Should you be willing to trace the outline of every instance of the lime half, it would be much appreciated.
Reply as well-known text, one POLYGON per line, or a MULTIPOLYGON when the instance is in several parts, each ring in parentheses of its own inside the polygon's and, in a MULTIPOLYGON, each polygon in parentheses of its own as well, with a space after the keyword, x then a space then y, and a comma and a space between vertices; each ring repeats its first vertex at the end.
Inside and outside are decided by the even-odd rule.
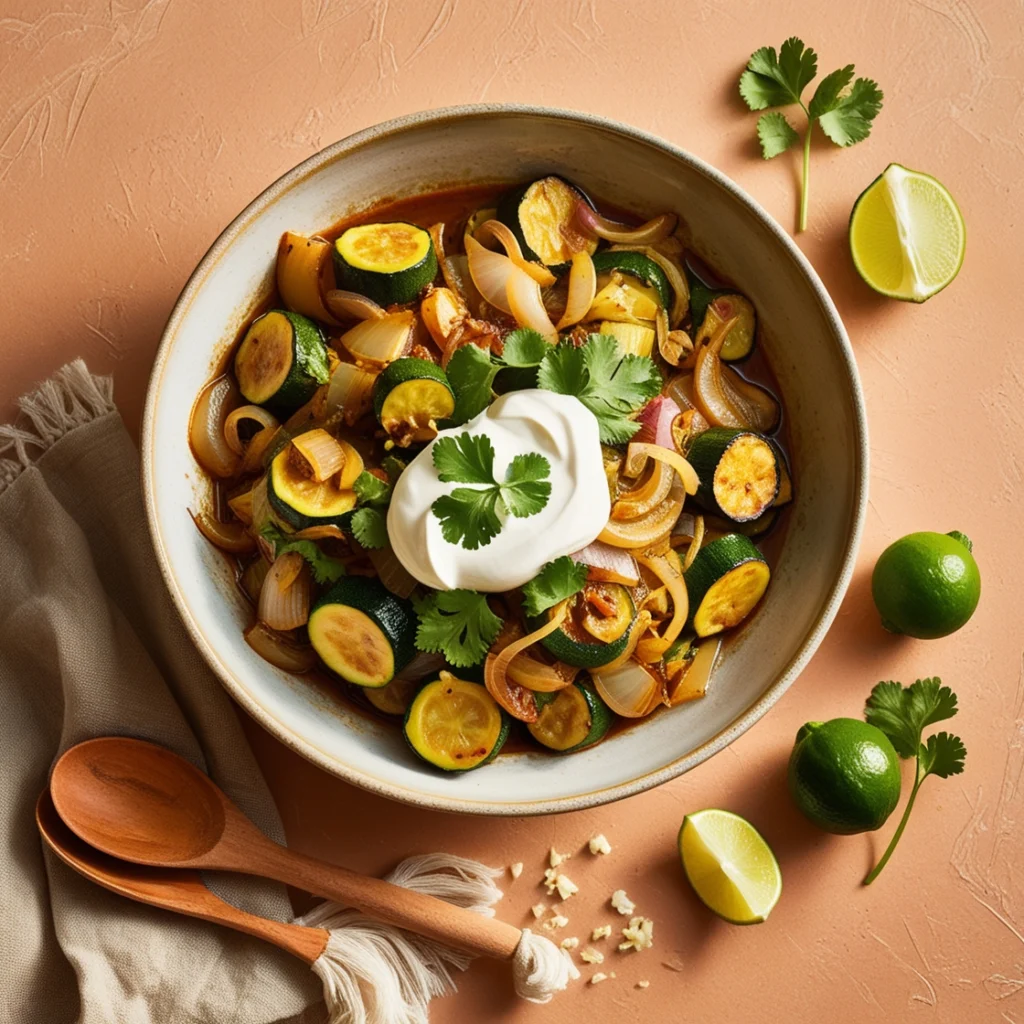
POLYGON ((964 257, 966 232, 963 218, 955 201, 947 189, 933 177, 893 163, 859 196, 852 211, 849 230, 852 257, 858 273, 872 289, 884 295, 906 301, 923 302, 947 286, 957 276, 964 257))
POLYGON ((770 847, 750 823, 734 813, 719 809, 707 809, 685 816, 679 835, 679 845, 683 866, 689 881, 700 898, 711 910, 726 920, 736 924, 752 924, 764 921, 777 903, 782 887, 781 871, 770 847))

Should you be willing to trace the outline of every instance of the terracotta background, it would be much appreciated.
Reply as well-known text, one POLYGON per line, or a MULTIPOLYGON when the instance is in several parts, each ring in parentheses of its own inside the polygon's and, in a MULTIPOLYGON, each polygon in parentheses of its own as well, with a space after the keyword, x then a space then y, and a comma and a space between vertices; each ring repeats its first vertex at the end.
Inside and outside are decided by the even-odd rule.
POLYGON ((872 446, 871 505, 857 576, 830 636, 798 683, 762 723, 711 762, 657 791, 600 810, 538 820, 477 820, 404 809, 349 788, 288 753, 254 725, 249 728, 294 845, 361 869, 380 872, 409 852, 448 848, 498 865, 522 859, 528 866, 500 909, 510 921, 525 923, 549 845, 575 852, 596 830, 607 833, 615 852, 602 860, 578 852, 568 871, 583 891, 567 905, 571 935, 613 918, 605 901, 620 886, 656 921, 653 950, 609 957, 616 980, 572 991, 544 1010, 515 1003, 504 967, 477 964, 462 981, 460 995, 435 1005, 433 1021, 568 1021, 1024 1022, 1024 792, 1024 629, 1020 517, 1024 432, 1020 172, 1024 147, 1024 37, 1020 4, 1009 0, 864 0, 860 3, 686 2, 399 0, 261 0, 214 4, 196 0, 5 0, 0 30, 0 416, 9 417, 16 396, 76 354, 115 376, 120 408, 136 430, 148 371, 163 324, 190 270, 223 226, 271 180, 322 146, 374 122, 418 109, 481 100, 560 104, 631 122, 688 148, 735 178, 789 228, 795 220, 797 158, 761 162, 752 116, 737 99, 736 79, 750 51, 796 32, 818 49, 824 72, 850 61, 884 88, 885 106, 868 141, 844 153, 825 144, 814 147, 811 229, 798 240, 831 290, 852 336, 867 394, 872 446), (890 834, 834 839, 806 825, 784 795, 784 767, 795 731, 806 719, 856 713, 874 681, 935 674, 954 686, 964 709, 954 724, 970 751, 964 776, 927 782, 898 854, 872 889, 857 883, 890 834), (968 220, 968 256, 957 283, 922 308, 881 300, 860 284, 845 247, 847 216, 857 194, 892 160, 933 173, 950 187, 968 220), (867 584, 879 550, 903 532, 960 528, 973 537, 985 580, 981 610, 956 638, 927 643, 889 638, 878 625, 867 584), (673 842, 684 812, 718 804, 755 821, 779 855, 785 880, 783 899, 768 924, 742 930, 717 921, 701 907, 682 879, 673 842))

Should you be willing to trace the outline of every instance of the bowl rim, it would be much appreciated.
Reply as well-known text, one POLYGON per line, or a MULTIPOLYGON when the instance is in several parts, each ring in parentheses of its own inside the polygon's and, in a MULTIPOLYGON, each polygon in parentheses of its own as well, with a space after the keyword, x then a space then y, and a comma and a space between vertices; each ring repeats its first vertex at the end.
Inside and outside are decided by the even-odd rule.
POLYGON ((753 726, 785 693, 809 662, 834 620, 853 574, 867 509, 869 454, 866 407, 853 350, 838 311, 816 272, 792 238, 756 200, 723 173, 691 153, 651 133, 599 115, 567 109, 524 104, 483 103, 452 106, 408 114, 357 131, 315 153, 279 177, 248 204, 217 237, 187 279, 163 330, 148 384, 140 440, 141 476, 147 521, 158 565, 187 633, 235 702, 279 741, 325 771, 370 792, 396 801, 436 810, 494 816, 525 816, 581 810, 638 794, 677 777, 713 756, 753 726), (717 184, 760 220, 807 279, 835 337, 849 379, 855 424, 854 506, 851 525, 839 569, 826 601, 793 657, 757 701, 706 742, 668 764, 629 781, 580 794, 552 799, 502 802, 430 795, 378 779, 363 771, 340 763, 283 725, 252 696, 228 668, 195 619, 174 574, 159 525, 155 497, 154 429, 162 379, 181 323, 209 273, 243 229, 279 197, 336 159, 381 140, 415 129, 489 117, 536 117, 573 122, 616 134, 666 153, 717 184))

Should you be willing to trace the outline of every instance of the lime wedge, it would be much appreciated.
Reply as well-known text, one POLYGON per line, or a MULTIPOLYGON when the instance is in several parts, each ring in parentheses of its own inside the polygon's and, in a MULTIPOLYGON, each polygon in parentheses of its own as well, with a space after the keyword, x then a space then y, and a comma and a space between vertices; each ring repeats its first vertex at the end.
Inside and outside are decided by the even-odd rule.
POLYGON ((689 881, 700 898, 711 910, 726 920, 736 924, 752 924, 764 921, 778 901, 782 885, 781 871, 770 847, 750 823, 734 813, 718 809, 707 809, 685 816, 679 835, 679 845, 683 866, 689 881))
POLYGON ((859 196, 852 211, 849 230, 851 252, 856 269, 870 287, 881 294, 906 301, 923 302, 944 288, 956 277, 963 260, 965 248, 965 224, 956 202, 946 188, 933 177, 893 163, 859 196))

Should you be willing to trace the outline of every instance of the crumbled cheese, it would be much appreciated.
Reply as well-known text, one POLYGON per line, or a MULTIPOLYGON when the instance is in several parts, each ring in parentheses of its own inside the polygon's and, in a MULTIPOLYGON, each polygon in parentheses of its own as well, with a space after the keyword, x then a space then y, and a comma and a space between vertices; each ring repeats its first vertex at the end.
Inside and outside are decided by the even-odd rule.
POLYGON ((573 950, 579 946, 579 939, 576 937, 567 937, 560 942, 560 947, 565 950, 573 950))
POLYGON ((592 855, 604 854, 605 855, 610 854, 612 849, 606 837, 602 834, 597 834, 589 840, 589 850, 592 855))
POLYGON ((554 847, 551 847, 549 853, 549 864, 551 868, 556 868, 566 860, 570 859, 571 854, 560 854, 554 847))
POLYGON ((633 950, 640 951, 650 948, 653 944, 653 920, 642 917, 635 917, 630 920, 629 926, 621 931, 625 941, 621 942, 618 947, 620 951, 633 950))
POLYGON ((559 874, 556 879, 555 883, 555 887, 560 897, 563 901, 575 894, 579 891, 578 886, 574 883, 564 874, 559 874))
POLYGON ((547 909, 547 906, 543 903, 538 903, 531 908, 533 916, 538 919, 543 916, 547 909))
POLYGON ((592 941, 596 941, 607 938, 611 935, 612 929, 610 925, 603 925, 593 929, 591 937, 592 941))
POLYGON ((581 960, 587 963, 598 964, 603 963, 604 959, 604 955, 599 951, 591 947, 586 947, 579 955, 581 960))
POLYGON ((558 874, 557 870, 554 868, 547 868, 544 873, 544 877, 541 884, 545 885, 547 893, 550 895, 554 893, 558 874))
POLYGON ((590 984, 595 985, 600 983, 607 979, 607 975, 601 972, 596 972, 590 979, 590 984))
POLYGON ((613 892, 610 901, 612 907, 624 916, 632 914, 636 908, 634 902, 630 900, 624 890, 620 889, 613 892))
POLYGON ((523 862, 517 862, 510 865, 508 870, 513 880, 518 879, 522 874, 524 867, 523 862))
POLYGON ((542 922, 541 927, 546 930, 551 931, 565 927, 569 922, 568 918, 555 912, 550 918, 542 922))
POLYGON ((641 989, 647 989, 651 983, 647 980, 641 980, 636 983, 636 988, 641 989))

